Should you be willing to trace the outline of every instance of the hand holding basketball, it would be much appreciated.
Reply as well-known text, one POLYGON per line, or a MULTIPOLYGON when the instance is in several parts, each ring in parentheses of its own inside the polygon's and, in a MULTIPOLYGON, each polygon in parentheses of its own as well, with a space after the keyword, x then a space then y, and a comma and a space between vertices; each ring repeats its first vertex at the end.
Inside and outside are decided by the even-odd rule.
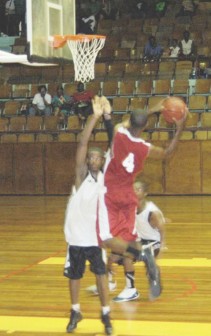
POLYGON ((188 112, 189 114, 188 108, 186 108, 185 112, 182 118, 180 119, 173 118, 173 120, 177 127, 178 130, 179 128, 182 129, 184 128, 185 122, 187 118, 188 112))
POLYGON ((167 97, 162 103, 162 107, 161 112, 164 117, 165 120, 169 123, 174 123, 174 122, 179 126, 181 120, 181 123, 184 123, 188 113, 188 111, 187 107, 185 103, 181 98, 177 97, 167 97))
POLYGON ((164 103, 165 99, 160 99, 160 101, 158 102, 149 109, 148 109, 147 113, 149 114, 147 115, 150 115, 154 113, 162 111, 162 110, 164 106, 163 105, 163 101, 164 103))

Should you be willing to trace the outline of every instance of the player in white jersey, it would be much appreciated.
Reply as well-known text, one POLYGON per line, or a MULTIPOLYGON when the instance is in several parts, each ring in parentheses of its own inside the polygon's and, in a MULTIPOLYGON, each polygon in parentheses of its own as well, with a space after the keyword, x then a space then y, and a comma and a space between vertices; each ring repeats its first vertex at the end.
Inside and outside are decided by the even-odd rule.
POLYGON ((70 320, 66 329, 69 334, 77 327, 77 323, 82 320, 82 315, 80 311, 79 295, 80 287, 80 279, 84 276, 86 259, 90 262, 90 270, 96 275, 96 282, 102 307, 101 320, 104 325, 106 334, 111 336, 112 332, 112 327, 109 314, 110 312, 107 280, 105 263, 103 257, 103 251, 99 246, 97 230, 97 211, 99 194, 103 192, 103 176, 101 169, 104 163, 104 153, 102 149, 98 148, 88 148, 88 142, 95 124, 102 115, 103 109, 100 105, 101 99, 95 96, 92 103, 93 107, 93 113, 90 117, 88 122, 81 134, 76 153, 75 180, 75 184, 67 206, 64 227, 65 238, 68 245, 68 248, 64 272, 64 275, 69 278, 69 285, 72 308, 70 315, 70 320))
MULTIPOLYGON (((110 117, 111 107, 108 100, 104 97, 95 97, 92 102, 93 108, 93 115, 91 115, 87 124, 81 135, 76 154, 75 182, 74 191, 69 201, 66 213, 64 232, 66 240, 68 244, 68 250, 64 274, 70 279, 70 293, 72 305, 70 320, 67 326, 67 332, 71 332, 77 327, 77 323, 81 321, 82 317, 80 310, 79 298, 80 282, 85 270, 85 261, 88 260, 91 265, 91 271, 95 272, 97 287, 99 292, 102 308, 102 314, 101 319, 105 327, 106 334, 110 335, 112 331, 109 314, 110 310, 108 303, 108 295, 107 291, 108 287, 104 262, 102 258, 102 251, 98 244, 103 241, 105 247, 109 247, 117 253, 124 253, 132 255, 137 255, 138 260, 144 261, 151 275, 157 274, 151 249, 147 248, 143 251, 141 249, 131 248, 128 242, 122 241, 118 237, 114 237, 110 234, 108 225, 102 225, 99 217, 104 215, 102 206, 100 199, 104 197, 105 191, 102 182, 102 175, 100 171, 103 164, 103 159, 102 150, 95 148, 88 149, 88 142, 93 129, 99 118, 103 115, 106 119, 110 117), (106 244, 102 239, 106 237, 106 244)), ((160 291, 159 283, 152 287, 160 291)))
POLYGON ((136 181, 134 184, 134 189, 139 201, 136 218, 136 229, 139 237, 143 245, 153 242, 154 255, 157 256, 159 253, 161 247, 164 247, 164 224, 166 220, 161 210, 157 206, 156 204, 151 201, 147 201, 146 196, 147 198, 147 188, 146 184, 140 181, 136 181))

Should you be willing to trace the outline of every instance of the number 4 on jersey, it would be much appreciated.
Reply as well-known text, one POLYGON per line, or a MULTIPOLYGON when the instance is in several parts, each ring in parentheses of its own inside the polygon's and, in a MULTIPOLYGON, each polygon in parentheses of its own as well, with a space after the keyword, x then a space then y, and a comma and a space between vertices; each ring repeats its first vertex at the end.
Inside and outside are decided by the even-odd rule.
POLYGON ((124 160, 122 163, 123 166, 128 173, 132 173, 134 169, 134 155, 133 153, 129 153, 129 154, 124 160))

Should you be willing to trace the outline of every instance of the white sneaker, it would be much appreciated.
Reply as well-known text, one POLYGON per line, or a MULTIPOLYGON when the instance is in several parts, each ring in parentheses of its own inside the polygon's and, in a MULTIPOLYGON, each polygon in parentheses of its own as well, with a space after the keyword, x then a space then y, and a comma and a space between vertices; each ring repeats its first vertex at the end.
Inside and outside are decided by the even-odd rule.
MULTIPOLYGON (((97 286, 95 285, 94 285, 87 287, 86 290, 90 291, 94 294, 97 295, 99 294, 97 288, 97 286)), ((115 290, 117 286, 116 282, 113 282, 109 281, 109 291, 115 291, 115 290)))
POLYGON ((116 290, 117 284, 116 282, 109 281, 109 291, 111 291, 111 292, 116 290))
POLYGON ((98 295, 97 285, 96 287, 96 285, 92 285, 88 287, 87 286, 86 290, 91 292, 96 295, 98 295))
POLYGON ((124 302, 133 300, 137 299, 140 295, 136 288, 125 288, 119 295, 114 298, 113 299, 114 302, 124 302))

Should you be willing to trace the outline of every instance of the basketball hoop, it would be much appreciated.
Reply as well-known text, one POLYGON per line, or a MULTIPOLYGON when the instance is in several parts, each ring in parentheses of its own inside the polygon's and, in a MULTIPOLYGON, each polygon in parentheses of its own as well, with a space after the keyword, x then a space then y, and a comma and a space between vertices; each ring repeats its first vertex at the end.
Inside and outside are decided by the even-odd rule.
POLYGON ((67 43, 72 55, 73 59, 75 74, 75 81, 85 82, 89 82, 90 80, 94 79, 95 75, 94 70, 95 61, 98 53, 104 46, 106 37, 102 35, 86 35, 80 34, 78 35, 67 35, 63 36, 59 35, 54 36, 54 45, 53 43, 54 48, 58 48, 62 47, 67 43))

